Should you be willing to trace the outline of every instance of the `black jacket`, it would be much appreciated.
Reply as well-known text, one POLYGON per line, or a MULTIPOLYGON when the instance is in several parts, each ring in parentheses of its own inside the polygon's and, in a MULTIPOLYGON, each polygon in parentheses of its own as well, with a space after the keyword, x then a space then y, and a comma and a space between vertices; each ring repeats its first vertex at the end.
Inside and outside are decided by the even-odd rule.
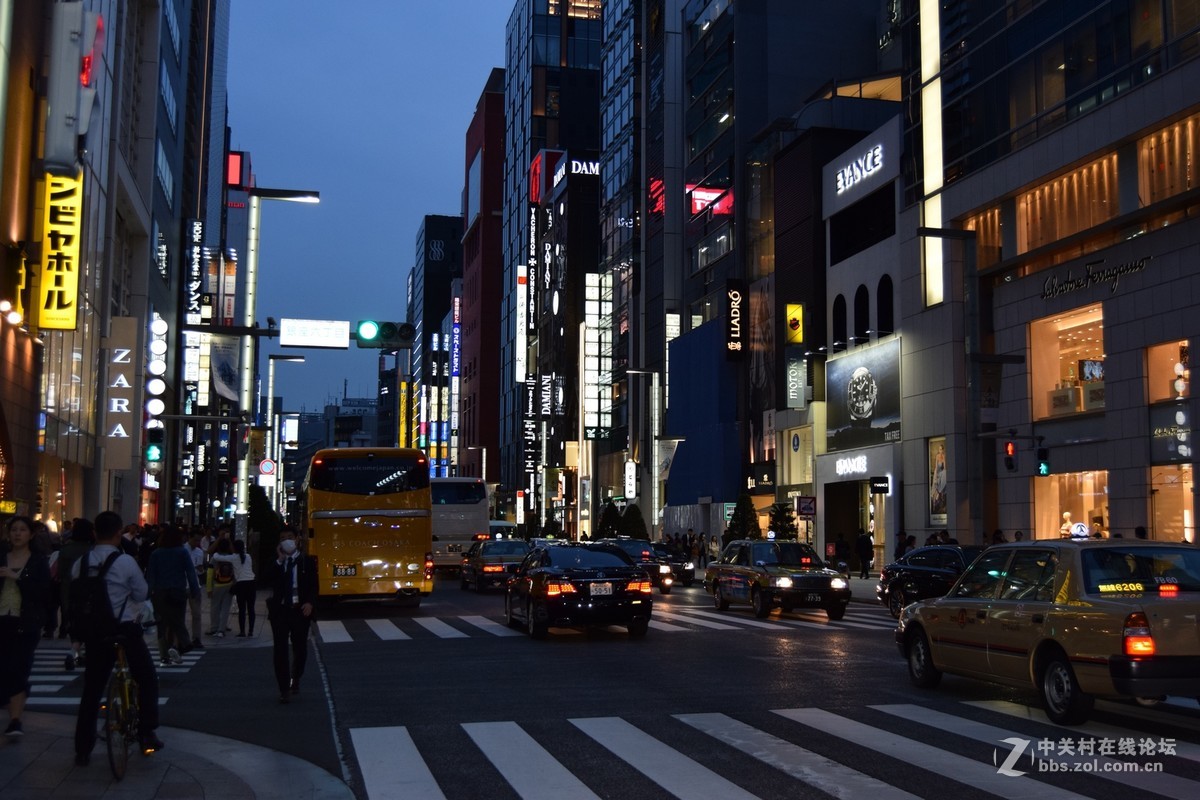
MULTIPOLYGON (((299 602, 315 604, 318 592, 318 586, 316 560, 312 556, 297 555, 296 574, 299 602)), ((290 604, 290 597, 286 597, 287 589, 287 582, 284 567, 276 560, 271 560, 268 566, 268 573, 271 595, 268 601, 269 605, 276 607, 290 604)))
MULTIPOLYGON (((41 631, 46 621, 51 582, 49 563, 46 556, 36 553, 31 553, 26 564, 17 581, 21 597, 20 629, 24 631, 41 631)), ((4 554, 0 559, 0 566, 7 566, 8 555, 4 554)), ((8 579, 0 578, 0 591, 8 579)))

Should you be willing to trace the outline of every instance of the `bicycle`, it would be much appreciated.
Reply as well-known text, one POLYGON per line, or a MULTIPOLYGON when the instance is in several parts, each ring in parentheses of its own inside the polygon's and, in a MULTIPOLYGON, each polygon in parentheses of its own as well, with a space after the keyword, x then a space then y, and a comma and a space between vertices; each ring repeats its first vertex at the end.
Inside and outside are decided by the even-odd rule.
POLYGON ((105 741, 110 768, 115 779, 119 781, 125 776, 130 747, 139 744, 139 721, 138 686, 129 669, 123 636, 112 637, 112 643, 116 653, 114 668, 109 680, 106 695, 106 701, 102 709, 104 713, 103 737, 105 741))

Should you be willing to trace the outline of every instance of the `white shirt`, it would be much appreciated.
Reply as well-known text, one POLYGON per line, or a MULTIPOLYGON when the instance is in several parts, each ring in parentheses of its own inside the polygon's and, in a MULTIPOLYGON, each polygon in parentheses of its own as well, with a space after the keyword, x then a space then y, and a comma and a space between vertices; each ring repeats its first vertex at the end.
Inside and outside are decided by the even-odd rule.
MULTIPOLYGON (((119 615, 118 622, 135 622, 141 617, 142 605, 148 598, 148 586, 144 576, 136 560, 130 555, 122 553, 114 562, 105 575, 106 582, 113 613, 119 615)), ((117 546, 106 544, 95 545, 86 558, 90 567, 98 571, 111 553, 121 551, 117 546)), ((85 558, 81 556, 72 567, 72 577, 78 577, 85 558)))
POLYGON ((233 563, 234 565, 234 582, 252 581, 256 578, 253 568, 253 562, 250 556, 246 555, 243 563, 243 556, 235 554, 233 563))

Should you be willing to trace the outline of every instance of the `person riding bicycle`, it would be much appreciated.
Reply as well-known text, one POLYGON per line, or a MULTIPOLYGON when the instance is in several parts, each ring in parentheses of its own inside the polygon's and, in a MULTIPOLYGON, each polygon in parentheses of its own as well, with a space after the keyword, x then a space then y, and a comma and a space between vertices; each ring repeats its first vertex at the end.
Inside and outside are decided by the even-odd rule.
MULTIPOLYGON (((148 594, 148 586, 135 558, 121 551, 122 520, 116 512, 103 511, 95 519, 96 546, 86 556, 79 559, 72 571, 72 578, 80 577, 83 566, 93 575, 98 574, 112 554, 119 554, 111 562, 104 576, 113 613, 116 617, 116 635, 121 637, 130 671, 138 686, 139 723, 138 732, 143 752, 147 754, 165 747, 155 733, 158 723, 158 691, 157 676, 139 619, 148 594)), ((87 765, 96 740, 99 704, 116 659, 116 653, 111 641, 93 631, 71 629, 86 645, 84 686, 78 711, 75 738, 76 765, 87 765)))

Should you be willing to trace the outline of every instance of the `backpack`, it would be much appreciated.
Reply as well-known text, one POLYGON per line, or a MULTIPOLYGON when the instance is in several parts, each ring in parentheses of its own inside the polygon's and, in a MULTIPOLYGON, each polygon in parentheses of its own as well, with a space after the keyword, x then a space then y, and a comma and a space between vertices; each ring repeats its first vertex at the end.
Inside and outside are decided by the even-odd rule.
POLYGON ((233 582, 234 578, 234 571, 232 562, 225 560, 214 560, 213 565, 214 572, 213 579, 215 584, 227 584, 233 582))
POLYGON ((113 611, 105 576, 112 565, 122 553, 118 550, 109 556, 93 574, 89 555, 80 557, 80 574, 71 580, 69 594, 69 627, 73 634, 83 641, 98 641, 117 635, 118 618, 113 611))

